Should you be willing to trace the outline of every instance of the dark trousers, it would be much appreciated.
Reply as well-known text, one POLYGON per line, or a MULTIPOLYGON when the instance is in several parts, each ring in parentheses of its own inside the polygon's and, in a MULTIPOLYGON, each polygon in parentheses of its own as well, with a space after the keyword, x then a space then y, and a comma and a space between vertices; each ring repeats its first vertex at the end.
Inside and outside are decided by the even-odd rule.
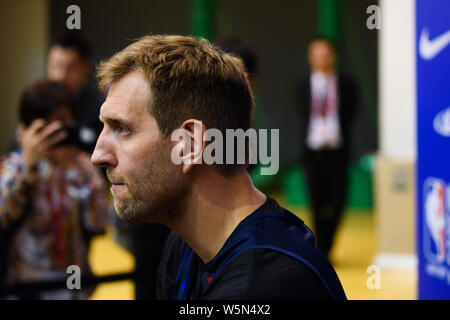
POLYGON ((332 246, 335 233, 341 218, 345 203, 347 194, 347 170, 348 166, 347 153, 344 149, 330 150, 306 150, 306 178, 310 199, 317 245, 324 254, 328 256, 332 246))

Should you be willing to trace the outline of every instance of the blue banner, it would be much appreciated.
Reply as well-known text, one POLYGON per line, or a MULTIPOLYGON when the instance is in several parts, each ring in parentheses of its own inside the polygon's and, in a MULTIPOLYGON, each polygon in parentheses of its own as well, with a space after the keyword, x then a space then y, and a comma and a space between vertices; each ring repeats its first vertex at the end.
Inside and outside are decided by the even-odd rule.
POLYGON ((417 250, 419 265, 418 299, 450 299, 450 0, 416 0, 417 88, 417 198, 417 250))

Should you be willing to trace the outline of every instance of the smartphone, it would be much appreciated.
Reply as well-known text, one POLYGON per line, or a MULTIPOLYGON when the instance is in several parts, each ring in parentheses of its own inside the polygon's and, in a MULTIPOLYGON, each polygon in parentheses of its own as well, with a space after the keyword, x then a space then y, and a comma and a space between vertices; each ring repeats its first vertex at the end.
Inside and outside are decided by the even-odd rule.
POLYGON ((56 132, 58 133, 64 130, 67 134, 65 138, 54 146, 55 147, 68 146, 81 146, 82 144, 79 133, 80 131, 79 127, 75 126, 65 126, 56 132))

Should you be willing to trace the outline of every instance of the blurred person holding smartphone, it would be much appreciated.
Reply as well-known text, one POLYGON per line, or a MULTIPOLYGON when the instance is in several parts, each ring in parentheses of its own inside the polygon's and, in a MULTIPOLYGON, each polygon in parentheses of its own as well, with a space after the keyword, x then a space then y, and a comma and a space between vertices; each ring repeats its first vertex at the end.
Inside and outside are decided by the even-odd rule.
MULTIPOLYGON (((84 151, 91 153, 95 146, 96 140, 102 129, 102 125, 98 118, 100 107, 104 101, 105 97, 98 89, 92 75, 93 64, 92 57, 92 48, 87 40, 79 30, 65 30, 54 39, 49 46, 47 58, 46 75, 48 80, 64 83, 69 91, 73 103, 73 118, 74 120, 72 132, 78 134, 79 146, 84 151)), ((9 151, 15 150, 19 147, 17 139, 14 138, 9 148, 9 151)))
MULTIPOLYGON (((106 186, 102 175, 90 163, 89 155, 80 150, 80 142, 72 127, 75 122, 71 93, 63 83, 45 80, 36 83, 26 89, 22 96, 19 107, 20 124, 17 133, 17 139, 21 148, 6 155, 0 163, 0 192, 1 278, 8 285, 59 279, 67 279, 67 266, 74 265, 80 267, 82 275, 91 274, 88 259, 89 244, 91 236, 104 232, 110 210, 110 205, 104 192, 106 186)), ((12 297, 22 299, 88 299, 90 290, 62 290, 22 294, 12 297)))

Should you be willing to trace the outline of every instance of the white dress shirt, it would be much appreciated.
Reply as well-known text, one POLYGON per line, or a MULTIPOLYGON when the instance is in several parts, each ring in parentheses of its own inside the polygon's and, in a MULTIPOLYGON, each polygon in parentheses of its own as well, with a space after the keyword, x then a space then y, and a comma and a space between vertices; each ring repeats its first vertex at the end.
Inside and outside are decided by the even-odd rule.
POLYGON ((326 75, 320 72, 314 72, 311 76, 311 106, 310 119, 307 137, 307 143, 308 147, 314 150, 326 149, 337 149, 341 144, 341 140, 340 127, 337 108, 338 106, 337 80, 335 75, 326 75))

